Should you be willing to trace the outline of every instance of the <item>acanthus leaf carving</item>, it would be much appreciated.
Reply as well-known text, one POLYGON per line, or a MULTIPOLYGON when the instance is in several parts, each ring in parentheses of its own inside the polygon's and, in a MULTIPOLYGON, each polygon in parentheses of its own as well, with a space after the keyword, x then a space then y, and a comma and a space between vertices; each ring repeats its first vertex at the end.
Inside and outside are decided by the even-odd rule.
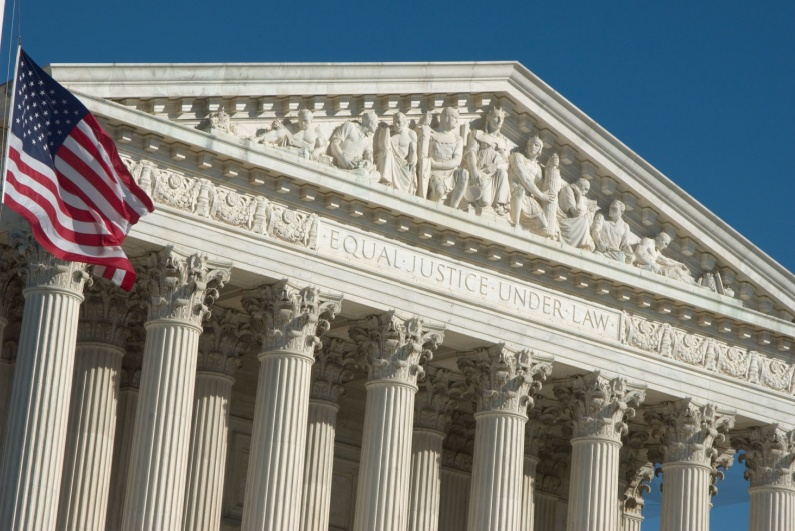
POLYGON ((451 420, 447 435, 444 441, 444 449, 442 457, 443 464, 448 467, 460 470, 471 471, 473 460, 476 422, 472 414, 458 409, 454 409, 451 414, 451 420))
POLYGON ((658 406, 649 407, 644 413, 644 418, 651 427, 651 435, 659 442, 663 463, 685 461, 711 466, 713 462, 720 454, 714 446, 725 440, 725 435, 734 425, 733 415, 720 412, 715 404, 698 405, 690 399, 683 399, 672 402, 665 402, 658 406))
POLYGON ((146 316, 146 309, 134 295, 120 290, 104 279, 99 279, 85 289, 84 300, 80 307, 79 325, 77 332, 78 341, 94 341, 112 344, 120 348, 124 348, 133 328, 142 325, 146 316))
POLYGON ((354 377, 353 369, 356 363, 355 354, 355 345, 338 338, 332 338, 323 342, 323 346, 315 351, 315 362, 312 367, 312 380, 310 392, 310 398, 335 403, 345 394, 344 384, 354 377))
POLYGON ((619 377, 611 378, 601 374, 598 370, 584 375, 578 376, 567 382, 562 382, 555 386, 554 391, 556 397, 562 403, 565 416, 571 421, 573 437, 599 437, 619 441, 627 432, 626 420, 633 418, 635 414, 635 409, 645 398, 645 389, 629 386, 625 380, 619 377))
POLYGON ((243 293, 242 304, 251 317, 252 328, 262 337, 262 352, 289 351, 313 357, 316 349, 322 346, 320 338, 330 327, 330 321, 340 312, 342 295, 322 292, 314 286, 298 287, 285 279, 276 283, 258 287, 243 293))
POLYGON ((177 250, 170 245, 159 251, 151 253, 139 261, 141 281, 137 283, 140 296, 148 298, 148 320, 167 319, 183 320, 198 327, 209 314, 210 308, 218 297, 219 291, 229 279, 231 263, 210 263, 209 258, 199 253, 189 254, 177 250))
POLYGON ((49 286, 67 289, 79 294, 83 291, 84 286, 92 284, 93 280, 89 277, 87 264, 63 260, 55 257, 40 245, 29 230, 12 230, 9 235, 9 242, 23 258, 24 264, 19 270, 24 279, 27 288, 49 286))
POLYGON ((349 336, 357 344, 359 365, 367 369, 369 380, 395 380, 411 385, 416 385, 417 379, 425 374, 423 365, 433 357, 432 351, 443 341, 444 329, 425 322, 421 317, 403 315, 394 310, 382 314, 372 315, 352 323, 349 328, 349 336))
POLYGON ((777 423, 758 427, 752 427, 740 435, 732 438, 738 448, 745 450, 745 454, 740 455, 739 460, 745 463, 746 469, 743 476, 750 481, 751 487, 775 487, 795 489, 795 430, 785 428, 777 423))
POLYGON ((419 382, 414 404, 415 409, 414 420, 414 426, 438 431, 446 433, 452 421, 451 413, 455 406, 455 401, 450 392, 450 373, 445 369, 438 369, 430 365, 425 367, 425 378, 419 382))
POLYGON ((212 372, 232 376, 241 365, 240 356, 249 351, 253 342, 253 337, 247 317, 239 312, 224 308, 215 308, 204 324, 203 332, 199 339, 197 366, 197 371, 212 372))
POLYGON ((533 394, 539 391, 543 382, 551 373, 551 362, 534 360, 534 353, 527 349, 517 350, 502 344, 477 349, 471 353, 459 358, 458 365, 466 380, 465 394, 473 395, 477 412, 494 411, 503 411, 526 416, 527 408, 534 405, 533 394))

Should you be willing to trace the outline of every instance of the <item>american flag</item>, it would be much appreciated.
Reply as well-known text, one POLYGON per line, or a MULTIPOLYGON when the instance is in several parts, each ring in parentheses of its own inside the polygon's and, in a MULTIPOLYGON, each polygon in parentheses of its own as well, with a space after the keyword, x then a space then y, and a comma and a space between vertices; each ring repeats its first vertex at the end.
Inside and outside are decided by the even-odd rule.
POLYGON ((135 273, 120 244, 139 218, 154 209, 151 199, 137 185, 119 157, 114 143, 87 109, 77 98, 48 75, 20 49, 14 89, 13 106, 7 152, 4 202, 28 221, 38 242, 54 256, 66 260, 95 264, 94 274, 110 279, 123 289, 130 290, 135 280, 135 273))

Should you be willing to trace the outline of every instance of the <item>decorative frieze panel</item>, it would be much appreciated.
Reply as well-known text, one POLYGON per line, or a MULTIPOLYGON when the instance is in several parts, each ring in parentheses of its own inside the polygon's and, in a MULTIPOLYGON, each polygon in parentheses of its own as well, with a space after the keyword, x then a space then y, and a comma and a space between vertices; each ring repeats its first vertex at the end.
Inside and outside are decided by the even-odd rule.
POLYGON ((171 169, 162 168, 153 162, 145 159, 136 161, 124 156, 125 162, 136 181, 150 196, 154 202, 251 232, 312 249, 316 247, 318 218, 316 214, 296 210, 272 201, 264 196, 241 193, 230 188, 217 185, 207 178, 196 177, 171 169))
POLYGON ((713 372, 786 393, 795 394, 795 364, 763 355, 764 354, 703 335, 693 333, 674 327, 667 323, 658 322, 623 312, 619 337, 622 344, 659 355, 660 357, 672 359, 713 372))

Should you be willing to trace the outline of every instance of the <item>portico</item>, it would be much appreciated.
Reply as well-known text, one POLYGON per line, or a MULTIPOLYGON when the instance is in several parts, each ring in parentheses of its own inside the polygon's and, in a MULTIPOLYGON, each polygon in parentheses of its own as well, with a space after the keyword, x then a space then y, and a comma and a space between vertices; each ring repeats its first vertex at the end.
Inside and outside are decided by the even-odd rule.
MULTIPOLYGON (((0 377, 9 379, 16 359, 14 388, 0 405, 6 437, 0 479, 0 528, 35 529, 80 509, 94 529, 313 530, 637 530, 642 523, 642 487, 655 467, 663 470, 665 529, 707 531, 712 481, 728 452, 746 450, 753 530, 795 531, 792 515, 795 448, 795 366, 793 355, 795 279, 517 63, 471 65, 305 65, 281 72, 276 65, 236 66, 235 82, 221 77, 212 66, 54 65, 51 71, 105 121, 137 182, 151 195, 158 209, 135 227, 126 246, 127 255, 140 258, 139 284, 125 301, 98 280, 88 293, 80 267, 60 289, 40 273, 4 285, 2 319, 6 321, 0 377), (103 297, 133 311, 112 323, 121 330, 106 349, 116 379, 73 381, 73 366, 91 372, 80 342, 98 326, 78 312, 103 297), (414 175, 413 187, 374 181, 372 167, 386 155, 371 141, 396 115, 416 136, 416 168, 402 158, 401 175, 414 175), (70 356, 57 371, 65 404, 56 404, 47 385, 30 386, 17 377, 54 357, 26 345, 47 333, 66 338, 58 353, 70 356), (104 448, 78 470, 95 466, 106 485, 103 497, 82 493, 64 459, 79 462, 81 443, 104 448), (530 181, 520 215, 503 180, 519 174, 515 153, 529 143, 543 168, 523 173, 530 181), (261 141, 277 118, 282 127, 332 141, 328 153, 261 141), (23 417, 40 425, 52 458, 26 449, 23 417), (108 417, 100 442, 71 437, 66 427, 108 417), (452 168, 441 170, 433 152, 437 142, 451 152, 471 146, 452 168), (575 246, 553 228, 570 214, 584 227, 575 246), (68 299, 63 312, 36 321, 32 304, 68 299), (358 168, 340 164, 352 130, 357 142, 358 168), (47 490, 55 506, 26 505, 25 491, 47 490), (461 203, 433 188, 442 170, 461 203), (571 212, 558 209, 558 193, 581 194, 571 212), (540 213, 551 223, 537 230, 519 220, 540 213), (315 92, 322 67, 334 70, 321 95, 315 92), (14 472, 25 459, 36 461, 41 473, 14 472), (486 183, 495 188, 487 202, 471 194, 486 183), (31 412, 24 399, 51 405, 31 412), (560 191, 584 178, 588 185, 560 191), (24 313, 13 307, 24 293, 24 313), (473 182, 476 172, 495 181, 473 182)), ((4 214, 2 255, 9 268, 33 270, 46 262, 20 243, 25 227, 4 214)))

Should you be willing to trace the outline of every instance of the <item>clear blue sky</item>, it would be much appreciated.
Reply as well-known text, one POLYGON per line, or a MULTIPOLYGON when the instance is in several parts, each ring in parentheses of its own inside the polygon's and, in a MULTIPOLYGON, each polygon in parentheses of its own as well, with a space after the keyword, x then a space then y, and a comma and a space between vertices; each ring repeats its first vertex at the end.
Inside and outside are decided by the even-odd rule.
MULTIPOLYGON (((518 60, 685 190, 790 271, 795 271, 794 216, 795 172, 795 1, 773 0, 758 4, 737 1, 599 2, 468 1, 338 2, 295 1, 289 2, 140 0, 131 2, 84 0, 54 10, 52 0, 25 1, 22 8, 22 37, 27 52, 42 65, 55 62, 132 62, 435 61, 518 60)), ((713 529, 745 529, 747 521, 735 516, 729 523, 713 519, 713 529)), ((8 32, 4 33, 2 64, 8 60, 8 32)), ((7 4, 6 27, 11 23, 11 4, 7 4)))

